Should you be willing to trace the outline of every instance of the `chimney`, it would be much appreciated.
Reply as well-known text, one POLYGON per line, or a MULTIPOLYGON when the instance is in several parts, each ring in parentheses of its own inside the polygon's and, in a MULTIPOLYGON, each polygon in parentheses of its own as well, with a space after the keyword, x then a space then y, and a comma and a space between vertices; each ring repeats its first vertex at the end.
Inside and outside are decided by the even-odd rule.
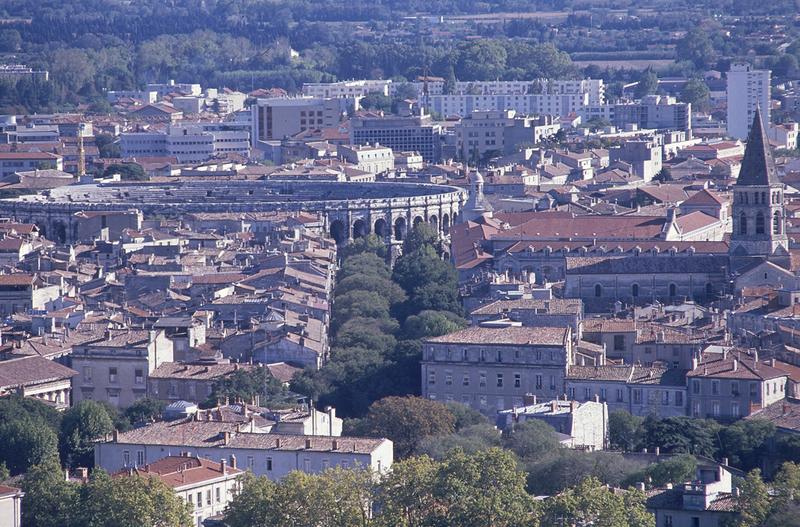
POLYGON ((597 394, 595 394, 594 397, 594 402, 599 403, 600 401, 600 396, 597 394))
POLYGON ((338 441, 337 439, 333 439, 332 442, 332 450, 338 450, 338 441))
POLYGON ((733 493, 736 498, 739 498, 741 495, 741 491, 739 487, 735 487, 733 493))
POLYGON ((64 472, 64 477, 66 482, 69 482, 70 480, 70 474, 69 469, 65 469, 64 472))
POLYGON ((224 431, 223 434, 223 443, 224 445, 228 445, 230 441, 230 432, 228 431, 224 431))
POLYGON ((789 412, 789 406, 786 402, 782 403, 782 415, 784 416, 788 414, 789 412))
POLYGON ((118 437, 119 433, 118 430, 114 429, 112 433, 112 441, 114 442, 118 442, 118 437))
POLYGON ((721 461, 722 465, 724 466, 728 466, 729 462, 729 459, 727 457, 723 457, 721 461))
POLYGON ((771 358, 769 361, 769 364, 771 367, 775 367, 776 363, 776 359, 775 358, 771 358))
POLYGON ((307 438, 305 441, 305 448, 307 449, 311 449, 311 439, 307 438))
POLYGON ((277 437, 279 438, 276 438, 276 448, 280 448, 281 446, 281 438, 277 437))
POLYGON ((733 363, 732 370, 734 372, 738 371, 738 361, 737 359, 733 359, 733 363))
POLYGON ((237 468, 236 457, 234 454, 231 454, 230 457, 230 467, 234 469, 236 469, 237 468))
POLYGON ((225 459, 223 457, 220 462, 220 470, 223 475, 226 475, 227 473, 227 464, 225 459))
POLYGON ((660 454, 660 447, 658 446, 656 446, 654 452, 656 456, 659 456, 660 454))

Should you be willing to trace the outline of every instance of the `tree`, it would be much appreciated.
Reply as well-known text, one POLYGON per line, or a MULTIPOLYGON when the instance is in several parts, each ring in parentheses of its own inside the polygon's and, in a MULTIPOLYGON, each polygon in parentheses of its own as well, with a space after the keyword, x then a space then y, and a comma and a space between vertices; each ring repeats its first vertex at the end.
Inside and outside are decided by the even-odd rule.
POLYGON ((610 413, 608 421, 609 435, 609 440, 612 448, 624 451, 633 451, 637 449, 642 440, 642 432, 641 427, 644 419, 638 416, 634 416, 623 410, 617 410, 610 413))
POLYGON ((555 429, 547 423, 541 420, 535 419, 531 419, 515 425, 504 433, 504 446, 523 458, 533 457, 537 457, 554 450, 558 449, 560 445, 557 438, 555 429))
POLYGON ((382 93, 374 92, 366 95, 360 100, 360 104, 364 109, 388 112, 391 111, 392 105, 392 99, 382 93))
POLYGON ((0 32, 0 51, 13 53, 19 51, 22 43, 22 38, 18 30, 14 29, 5 29, 0 32))
POLYGON ((234 403, 256 404, 257 401, 264 404, 285 392, 285 388, 281 382, 273 376, 265 366, 260 365, 256 367, 240 368, 214 382, 211 393, 204 406, 211 407, 227 402, 234 403))
POLYGON ((120 157, 120 147, 113 136, 109 134, 95 134, 95 143, 99 151, 100 157, 105 158, 116 158, 120 157))
POLYGON ((708 109, 709 103, 709 90, 707 84, 701 79, 695 78, 688 81, 681 92, 680 101, 687 103, 691 103, 694 110, 702 111, 708 109))
POLYGON ((645 510, 644 494, 629 490, 630 496, 626 499, 613 493, 596 478, 591 477, 583 480, 579 485, 545 501, 542 521, 542 525, 555 526, 590 525, 606 527, 655 527, 654 517, 645 510))
POLYGON ((96 401, 88 400, 83 400, 65 412, 61 427, 60 443, 62 455, 65 463, 70 466, 92 467, 94 460, 94 440, 112 432, 114 428, 111 418, 105 408, 96 401))
POLYGON ((455 314, 449 311, 439 311, 425 310, 416 315, 412 315, 407 318, 403 325, 403 337, 407 339, 421 339, 439 336, 454 332, 461 329, 467 325, 467 321, 455 314))
POLYGON ((513 454, 496 447, 471 454, 455 451, 444 460, 438 475, 434 495, 445 504, 441 513, 443 524, 464 527, 519 527, 536 525, 537 508, 535 502, 525 489, 525 474, 518 469, 517 462, 513 454))
POLYGON ((402 288, 388 278, 384 278, 374 274, 369 275, 355 275, 349 276, 338 282, 335 289, 335 296, 344 295, 352 291, 360 291, 373 292, 380 295, 392 306, 397 304, 406 300, 406 295, 402 288))
POLYGON ((395 462, 390 473, 385 476, 380 485, 378 492, 378 499, 382 506, 381 513, 377 519, 377 524, 382 527, 419 527, 432 524, 432 518, 436 515, 438 508, 437 500, 434 494, 436 486, 438 473, 440 465, 427 456, 418 456, 395 462))
POLYGON ((469 454, 502 446, 500 433, 487 422, 462 427, 452 434, 444 436, 431 436, 422 439, 414 453, 427 455, 437 460, 443 460, 454 451, 459 450, 469 454))
POLYGON ((26 473, 21 486, 24 493, 22 508, 23 519, 24 525, 31 527, 79 527, 79 490, 76 485, 66 481, 56 458, 50 458, 42 463, 32 466, 26 473))
POLYGON ((136 401, 132 405, 125 409, 124 414, 125 418, 133 425, 156 419, 160 417, 165 405, 159 400, 150 398, 144 398, 136 401))
POLYGON ((747 470, 758 467, 762 458, 762 452, 767 451, 769 441, 774 437, 776 429, 772 422, 762 419, 754 419, 752 420, 742 420, 721 429, 719 434, 721 446, 720 455, 729 458, 729 462, 734 466, 747 470))
POLYGON ((103 173, 103 177, 106 178, 113 176, 115 174, 119 174, 122 181, 144 181, 148 179, 141 165, 137 163, 116 163, 108 166, 103 173))
POLYGON ((761 477, 761 473, 759 469, 755 469, 749 472, 739 485, 740 495, 737 499, 736 509, 739 514, 738 527, 755 527, 763 525, 770 511, 770 499, 767 486, 763 481, 761 477))
POLYGON ((441 241, 437 232, 432 225, 424 222, 420 222, 409 232, 403 243, 403 251, 405 254, 418 252, 426 246, 433 247, 439 255, 441 252, 441 241))
POLYGON ((339 324, 342 324, 354 318, 358 317, 378 319, 389 319, 389 300, 379 292, 375 291, 353 290, 343 294, 337 294, 333 307, 331 330, 336 334, 339 324))
POLYGON ((467 80, 473 80, 496 79, 502 77, 506 68, 507 52, 503 45, 497 40, 477 40, 466 44, 462 47, 456 73, 457 77, 467 80))
POLYGON ((440 258, 433 247, 426 244, 416 251, 406 253, 397 260, 393 273, 393 278, 407 293, 409 297, 403 312, 408 315, 418 313, 423 310, 441 310, 459 313, 461 309, 458 294, 458 286, 456 273, 452 265, 440 258))
POLYGON ((717 438, 721 425, 714 421, 687 417, 674 417, 659 419, 653 416, 648 416, 643 423, 644 435, 644 446, 651 450, 659 446, 664 453, 689 453, 701 456, 714 457, 717 450, 717 438))
POLYGON ((636 97, 639 98, 656 93, 658 89, 658 77, 654 71, 650 68, 648 68, 641 73, 635 92, 636 97))
POLYGON ((374 254, 380 258, 385 258, 387 253, 387 247, 383 240, 374 233, 370 233, 365 236, 361 236, 338 250, 338 254, 343 261, 358 254, 367 253, 374 254))
POLYGON ((444 404, 418 397, 386 397, 372 404, 366 416, 366 425, 372 435, 389 438, 394 442, 395 455, 402 458, 410 454, 419 444, 423 438, 431 436, 442 436, 452 433, 455 428, 455 419, 444 404))
POLYGON ((28 417, 18 419, 0 424, 0 461, 4 462, 12 474, 24 473, 30 466, 40 464, 53 459, 58 460, 58 440, 56 435, 42 420, 28 417))
POLYGON ((87 527, 138 527, 142 526, 175 527, 189 527, 193 525, 189 505, 176 495, 174 491, 159 479, 154 477, 136 475, 111 477, 101 470, 95 470, 90 480, 81 490, 81 525, 87 527))
POLYGON ((685 60, 691 62, 699 69, 706 69, 716 61, 714 49, 706 31, 699 26, 695 26, 687 32, 685 36, 677 42, 676 49, 677 61, 685 60))

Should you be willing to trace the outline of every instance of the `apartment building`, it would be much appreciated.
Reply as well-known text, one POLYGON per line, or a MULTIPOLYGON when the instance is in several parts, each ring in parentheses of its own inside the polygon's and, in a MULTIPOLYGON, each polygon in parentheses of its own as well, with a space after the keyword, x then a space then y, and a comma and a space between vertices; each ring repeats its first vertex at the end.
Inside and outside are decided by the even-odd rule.
POLYGON ((692 113, 691 104, 679 102, 673 97, 658 95, 649 95, 636 102, 623 102, 610 104, 588 105, 577 112, 585 122, 594 119, 606 120, 616 127, 622 129, 629 127, 633 125, 641 129, 670 130, 681 130, 688 131, 692 129, 692 113))
POLYGON ((321 98, 343 98, 362 97, 369 94, 378 93, 389 97, 391 88, 393 88, 392 80, 351 80, 328 83, 304 83, 302 89, 302 94, 305 96, 321 98))
POLYGON ((381 174, 395 171, 395 159, 391 148, 378 144, 372 145, 339 145, 337 148, 337 154, 343 160, 353 165, 359 170, 375 174, 381 174))
POLYGON ((727 75, 727 135, 733 138, 743 140, 748 137, 754 119, 756 107, 760 109, 762 118, 768 128, 771 122, 771 70, 758 70, 749 64, 733 63, 727 75))
POLYGON ((573 352, 570 328, 520 327, 476 327, 472 326, 451 334, 426 340, 423 347, 422 372, 422 396, 444 402, 455 400, 489 415, 515 405, 522 406, 524 395, 531 394, 550 400, 562 394, 567 365, 571 362, 573 352))
POLYGON ((443 139, 443 131, 441 125, 432 121, 429 115, 410 116, 362 117, 355 117, 350 120, 350 143, 356 145, 369 145, 379 144, 390 148, 394 151, 409 151, 418 152, 426 162, 436 162, 440 159, 443 139))
POLYGON ((660 142, 657 138, 647 138, 649 139, 632 140, 626 141, 618 147, 611 148, 609 152, 611 162, 621 161, 629 164, 634 175, 642 179, 646 182, 650 181, 661 172, 663 160, 663 148, 660 142))
POLYGON ((338 127, 349 108, 356 109, 355 100, 344 98, 296 97, 288 98, 277 98, 257 99, 256 103, 251 106, 252 118, 252 129, 251 134, 252 146, 255 147, 258 141, 277 140, 283 139, 308 130, 338 127))
POLYGON ((250 153, 250 141, 249 130, 224 123, 201 123, 193 125, 171 125, 165 133, 155 132, 136 132, 120 134, 120 149, 123 157, 176 157, 179 163, 201 163, 219 155, 232 153, 247 157, 250 153))
POLYGON ((560 124, 554 123, 552 118, 548 116, 537 118, 518 115, 515 110, 492 110, 490 111, 474 111, 465 116, 455 127, 456 139, 461 158, 467 160, 471 159, 476 156, 481 158, 488 154, 507 155, 517 152, 522 145, 533 145, 558 132, 560 124))
POLYGON ((47 152, 0 152, 0 178, 4 178, 17 172, 41 169, 53 169, 63 171, 64 169, 63 156, 47 152))
POLYGON ((61 295, 61 288, 57 285, 46 283, 37 275, 25 273, 15 273, 11 274, 0 275, 0 316, 6 316, 16 313, 24 313, 30 310, 40 310, 45 308, 47 304, 61 295))
POLYGON ((80 374, 74 378, 73 401, 78 402, 85 399, 107 402, 115 407, 124 408, 147 395, 147 388, 149 376, 161 363, 174 361, 172 343, 165 335, 163 331, 155 331, 123 329, 124 330, 108 330, 93 340, 74 346, 72 354, 72 367, 80 374))
POLYGON ((116 472, 134 464, 140 466, 182 452, 208 459, 226 459, 231 465, 277 481, 296 469, 307 473, 318 473, 332 467, 368 469, 382 475, 390 469, 393 461, 393 442, 387 439, 348 437, 310 436, 244 431, 250 425, 237 423, 213 421, 199 421, 189 418, 182 421, 158 422, 123 433, 116 433, 96 443, 94 452, 95 466, 110 472, 116 472))

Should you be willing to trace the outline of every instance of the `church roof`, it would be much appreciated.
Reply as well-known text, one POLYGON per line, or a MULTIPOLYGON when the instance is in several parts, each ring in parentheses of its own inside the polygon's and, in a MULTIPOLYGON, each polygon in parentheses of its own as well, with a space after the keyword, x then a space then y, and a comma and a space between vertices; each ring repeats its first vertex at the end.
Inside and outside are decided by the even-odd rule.
POLYGON ((771 185, 780 183, 764 125, 759 108, 757 106, 754 119, 748 139, 744 157, 741 166, 736 186, 771 185))

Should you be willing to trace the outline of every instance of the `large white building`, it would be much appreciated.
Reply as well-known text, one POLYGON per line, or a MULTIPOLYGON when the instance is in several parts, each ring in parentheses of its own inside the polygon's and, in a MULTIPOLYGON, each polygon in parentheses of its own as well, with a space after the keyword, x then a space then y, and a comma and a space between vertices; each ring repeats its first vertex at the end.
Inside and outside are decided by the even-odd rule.
POLYGON ((303 95, 312 97, 323 98, 340 98, 365 96, 372 93, 379 93, 386 96, 390 95, 390 90, 392 86, 392 80, 351 80, 329 83, 304 83, 302 90, 303 95))
POLYGON ((307 130, 337 127, 347 112, 348 108, 357 108, 356 99, 352 98, 286 97, 258 99, 251 107, 252 115, 252 126, 251 137, 253 148, 257 145, 258 141, 277 140, 286 138, 307 130))
POLYGON ((250 135, 246 125, 227 122, 223 123, 204 123, 189 125, 178 125, 170 126, 165 133, 157 132, 142 132, 124 133, 120 135, 121 152, 123 157, 176 157, 179 163, 201 163, 213 157, 223 154, 234 153, 247 157, 250 153, 250 135))
POLYGON ((590 94, 585 93, 556 93, 520 94, 516 93, 494 94, 452 94, 430 95, 428 98, 430 110, 444 116, 466 116, 475 111, 494 111, 513 110, 520 114, 537 115, 553 115, 566 116, 572 113, 577 113, 590 104, 590 94))
POLYGON ((731 137, 743 140, 747 138, 754 118, 756 106, 760 108, 763 119, 768 128, 770 123, 771 75, 771 70, 757 70, 748 64, 732 64, 727 76, 727 134, 731 137))

